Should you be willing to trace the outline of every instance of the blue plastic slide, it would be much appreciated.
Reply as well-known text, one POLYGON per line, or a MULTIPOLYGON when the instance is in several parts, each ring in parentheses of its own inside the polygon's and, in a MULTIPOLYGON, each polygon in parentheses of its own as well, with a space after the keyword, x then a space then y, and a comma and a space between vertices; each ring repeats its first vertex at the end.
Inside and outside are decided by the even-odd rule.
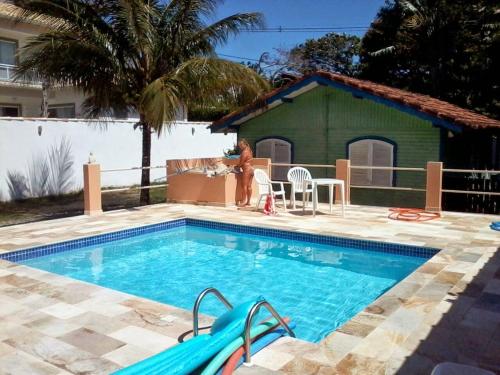
POLYGON ((233 341, 244 333, 245 323, 247 316, 254 305, 262 300, 262 296, 259 299, 245 302, 222 315, 216 320, 212 326, 209 334, 203 334, 192 338, 169 349, 114 373, 116 375, 156 375, 165 374, 172 375, 189 374, 204 364, 233 341))

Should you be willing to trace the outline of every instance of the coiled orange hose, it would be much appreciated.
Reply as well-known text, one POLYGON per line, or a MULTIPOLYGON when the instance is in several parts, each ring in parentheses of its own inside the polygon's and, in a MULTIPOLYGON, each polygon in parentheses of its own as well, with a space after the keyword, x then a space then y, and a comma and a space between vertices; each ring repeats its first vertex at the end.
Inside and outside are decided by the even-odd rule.
POLYGON ((390 208, 389 210, 390 212, 388 216, 389 219, 396 220, 406 221, 423 222, 433 220, 441 217, 440 213, 435 212, 431 212, 420 209, 410 208, 390 208))

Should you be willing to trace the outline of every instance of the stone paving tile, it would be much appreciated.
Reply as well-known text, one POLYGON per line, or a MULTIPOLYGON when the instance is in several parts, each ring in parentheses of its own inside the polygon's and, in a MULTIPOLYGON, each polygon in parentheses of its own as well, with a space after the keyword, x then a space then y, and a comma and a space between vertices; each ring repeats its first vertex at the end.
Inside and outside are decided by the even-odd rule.
MULTIPOLYGON (((300 374, 307 375, 320 374, 321 368, 326 367, 317 362, 298 357, 289 361, 284 366, 279 369, 280 372, 284 374, 300 374)), ((334 373, 332 368, 328 367, 332 375, 334 373)))
POLYGON ((73 305, 62 302, 56 304, 40 309, 40 311, 60 319, 66 319, 74 317, 82 314, 86 311, 73 305))
POLYGON ((384 362, 388 360, 392 354, 403 342, 408 335, 407 332, 403 333, 398 330, 390 329, 393 327, 383 328, 380 326, 371 333, 359 344, 355 347, 351 352, 364 357, 371 358, 384 362))
POLYGON ((7 339, 4 342, 25 353, 29 354, 53 365, 74 373, 92 373, 101 374, 108 373, 118 367, 113 363, 95 356, 88 352, 61 341, 54 338, 38 334, 32 331, 30 334, 7 339))
POLYGON ((81 326, 78 324, 72 323, 66 319, 59 319, 52 316, 48 316, 25 324, 26 326, 46 335, 56 337, 63 335, 69 332, 77 330, 81 326))
POLYGON ((4 343, 0 342, 0 357, 5 356, 3 355, 9 354, 15 351, 15 349, 11 346, 4 343))
MULTIPOLYGON (((499 234, 488 229, 493 216, 444 213, 442 219, 425 223, 405 223, 388 220, 386 208, 348 206, 345 219, 335 215, 319 215, 315 218, 299 210, 276 217, 268 217, 252 211, 187 205, 158 205, 139 209, 110 212, 97 217, 81 216, 0 228, 0 252, 120 229, 139 226, 184 216, 299 231, 435 247, 443 250, 318 344, 310 343, 290 338, 282 338, 254 357, 254 366, 240 368, 237 374, 429 374, 436 362, 447 360, 476 365, 499 372, 500 344, 500 277, 499 234)), ((46 272, 0 260, 0 372, 47 374, 103 374, 128 365, 176 344, 178 337, 191 329, 192 316, 189 311, 151 301, 46 272)), ((201 325, 210 325, 212 317, 201 316, 201 325)))
POLYGON ((355 353, 350 353, 339 363, 336 365, 335 370, 332 374, 346 374, 344 375, 353 374, 365 374, 380 375, 385 374, 384 363, 355 353))
POLYGON ((234 373, 237 375, 269 375, 282 374, 282 372, 269 370, 258 366, 252 366, 250 367, 244 366, 239 367, 234 373))
POLYGON ((117 349, 107 353, 103 355, 103 358, 107 359, 117 364, 122 367, 126 367, 143 359, 151 356, 155 353, 131 344, 127 344, 122 346, 117 349))
POLYGON ((105 316, 91 311, 88 311, 84 313, 73 318, 68 319, 64 320, 69 324, 75 325, 79 327, 83 327, 103 334, 107 334, 118 330, 124 328, 129 324, 119 319, 114 318, 105 316))
POLYGON ((111 337, 129 344, 131 344, 156 353, 164 350, 178 343, 177 340, 143 328, 133 326, 129 326, 111 333, 107 335, 111 337))
POLYGON ((123 314, 131 310, 131 309, 118 303, 108 302, 102 302, 102 300, 98 298, 90 298, 76 304, 74 306, 84 311, 91 311, 108 317, 112 317, 123 314))
POLYGON ((33 356, 31 356, 21 351, 14 351, 9 354, 1 357, 1 361, 2 365, 0 369, 0 374, 30 375, 36 374, 37 375, 58 375, 67 374, 69 373, 56 366, 52 365, 33 356))
POLYGON ((63 341, 85 350, 96 355, 101 356, 125 345, 125 343, 94 331, 87 328, 80 328, 67 333, 57 338, 63 341))
POLYGON ((289 362, 295 358, 293 355, 274 350, 270 348, 269 350, 261 351, 252 356, 252 363, 267 369, 275 371, 278 370, 284 366, 289 362))

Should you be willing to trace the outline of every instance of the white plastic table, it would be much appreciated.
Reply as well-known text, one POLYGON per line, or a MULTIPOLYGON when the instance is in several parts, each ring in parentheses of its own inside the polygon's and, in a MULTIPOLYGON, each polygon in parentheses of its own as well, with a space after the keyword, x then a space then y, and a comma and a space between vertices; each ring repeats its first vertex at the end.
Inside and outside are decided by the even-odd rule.
MULTIPOLYGON (((303 183, 303 191, 305 191, 308 185, 312 185, 313 193, 313 216, 315 216, 318 204, 318 186, 329 186, 329 200, 330 214, 333 210, 333 197, 334 187, 336 186, 340 187, 341 193, 341 201, 342 217, 344 217, 345 205, 345 200, 344 181, 339 179, 325 178, 316 178, 318 179, 304 180, 303 183)), ((303 212, 305 209, 305 194, 303 194, 303 212)))

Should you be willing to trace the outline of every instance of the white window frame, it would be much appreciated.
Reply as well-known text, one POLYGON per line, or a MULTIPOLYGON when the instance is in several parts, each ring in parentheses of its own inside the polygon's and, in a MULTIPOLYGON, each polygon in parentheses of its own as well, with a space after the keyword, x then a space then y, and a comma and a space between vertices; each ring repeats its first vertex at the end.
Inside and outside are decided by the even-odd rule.
MULTIPOLYGON (((377 139, 367 138, 348 143, 348 155, 352 166, 359 166, 352 162, 352 145, 366 145, 368 148, 368 156, 367 165, 362 165, 370 167, 374 166, 374 162, 373 160, 374 154, 373 150, 375 144, 381 145, 385 147, 389 148, 390 161, 389 165, 383 165, 389 167, 394 167, 394 158, 395 160, 394 151, 395 146, 393 143, 377 139)), ((371 169, 359 169, 356 171, 363 171, 366 175, 366 179, 369 183, 363 183, 354 180, 351 174, 351 185, 378 186, 390 187, 394 185, 394 171, 371 169), (381 174, 387 174, 385 183, 375 185, 373 182, 373 178, 376 173, 381 174)))
MULTIPOLYGON (((289 160, 286 162, 281 161, 281 163, 292 163, 292 152, 293 146, 291 142, 287 140, 280 138, 273 137, 269 137, 256 142, 256 157, 268 157, 259 155, 259 146, 260 146, 266 143, 272 143, 271 152, 271 162, 274 163, 276 162, 276 157, 275 153, 277 148, 275 147, 276 143, 286 143, 289 147, 289 160)), ((286 175, 290 167, 278 166, 276 167, 272 167, 271 171, 271 179, 280 181, 282 180, 286 180, 286 175)))

